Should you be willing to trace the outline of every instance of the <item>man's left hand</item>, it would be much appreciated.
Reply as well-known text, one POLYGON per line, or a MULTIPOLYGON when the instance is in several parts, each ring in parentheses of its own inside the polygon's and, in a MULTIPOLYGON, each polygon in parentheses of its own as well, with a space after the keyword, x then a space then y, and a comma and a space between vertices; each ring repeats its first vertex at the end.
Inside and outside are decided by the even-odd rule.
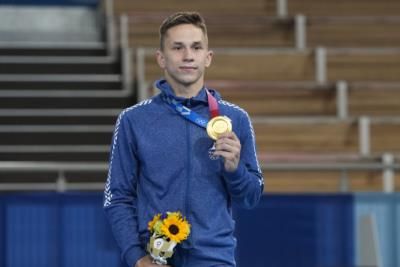
POLYGON ((230 172, 234 172, 237 168, 240 160, 240 156, 241 146, 240 141, 234 132, 231 132, 220 135, 215 144, 215 149, 214 156, 222 156, 224 159, 224 166, 226 171, 230 172))

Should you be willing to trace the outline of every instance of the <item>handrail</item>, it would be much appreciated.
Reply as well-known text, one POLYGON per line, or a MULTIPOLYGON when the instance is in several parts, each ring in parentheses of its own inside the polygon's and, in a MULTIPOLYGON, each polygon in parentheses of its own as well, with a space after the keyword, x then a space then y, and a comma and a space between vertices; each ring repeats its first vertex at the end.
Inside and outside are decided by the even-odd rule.
POLYGON ((58 109, 52 108, 53 109, 37 108, 39 109, 25 108, 20 109, 16 108, 14 109, 8 108, 10 109, 0 109, 0 117, 13 117, 24 116, 29 117, 40 116, 44 117, 67 116, 75 117, 87 116, 91 116, 95 117, 99 116, 116 117, 121 111, 121 109, 109 108, 105 108, 83 109, 79 108, 73 109, 68 109, 62 108, 58 109))
POLYGON ((339 54, 365 54, 365 53, 378 55, 389 54, 394 54, 399 55, 400 53, 400 48, 398 47, 360 47, 356 48, 350 47, 327 47, 326 49, 328 54, 333 56, 339 54))
POLYGON ((15 90, 7 90, 3 89, 5 90, 0 90, 0 97, 9 97, 7 98, 16 97, 43 98, 103 98, 117 98, 129 96, 130 92, 123 90, 106 89, 96 90, 85 89, 81 90, 71 89, 70 90, 66 89, 42 90, 25 89, 15 90))
POLYGON ((0 81, 3 82, 63 82, 71 82, 69 81, 78 82, 121 82, 121 77, 117 74, 0 74, 0 81))
POLYGON ((22 56, 24 55, 6 56, 0 55, 0 63, 5 64, 3 63, 12 64, 109 64, 114 63, 115 59, 110 56, 39 56, 41 57, 35 56, 22 56))
MULTIPOLYGON (((347 173, 354 171, 382 171, 382 191, 386 193, 391 193, 395 191, 394 171, 400 171, 400 163, 395 163, 394 158, 392 154, 387 153, 382 156, 382 162, 354 162, 350 163, 346 162, 334 162, 312 163, 265 163, 261 164, 261 168, 265 171, 332 171, 343 172, 342 178, 347 180, 343 183, 348 185, 348 178, 347 173)), ((346 191, 347 190, 347 186, 344 188, 340 188, 346 191)))
POLYGON ((19 133, 51 133, 112 133, 114 129, 114 125, 0 125, 0 133, 18 132, 19 133))
POLYGON ((393 169, 397 171, 400 170, 400 163, 395 163, 388 165, 378 162, 362 162, 356 163, 334 162, 312 163, 282 163, 270 162, 261 164, 261 169, 268 171, 344 171, 360 171, 364 170, 371 171, 376 171, 383 170, 387 168, 393 169))
POLYGON ((309 20, 309 24, 313 24, 315 22, 319 23, 317 24, 324 23, 346 23, 353 22, 370 23, 374 23, 395 24, 400 23, 400 17, 398 16, 382 16, 376 15, 378 16, 308 16, 309 20))
POLYGON ((100 162, 39 162, 29 162, 7 161, 2 161, 0 164, 0 172, 22 172, 26 171, 33 172, 49 172, 55 171, 59 172, 59 171, 63 172, 68 171, 82 171, 86 172, 95 171, 103 171, 108 169, 108 163, 100 162))
POLYGON ((0 145, 0 153, 20 153, 18 154, 27 153, 78 153, 76 152, 83 153, 107 153, 111 150, 109 145, 67 145, 62 145, 0 145))
POLYGON ((36 183, 32 182, 26 183, 12 183, 8 182, 4 183, 0 182, 0 191, 22 191, 45 190, 54 190, 59 192, 63 192, 67 190, 102 190, 104 187, 104 183, 95 182, 87 183, 68 182, 65 176, 66 171, 93 172, 106 171, 108 168, 108 164, 103 162, 81 162, 77 163, 55 162, 22 162, 4 161, 0 163, 0 172, 15 172, 19 173, 30 172, 57 172, 57 176, 54 183, 36 183))
MULTIPOLYGON (((94 189, 92 190, 102 189, 102 183, 95 182, 93 183, 68 183, 64 173, 68 171, 91 172, 104 172, 108 170, 108 163, 102 162, 29 162, 4 161, 0 163, 0 173, 5 172, 23 173, 26 172, 57 172, 57 177, 54 183, 0 183, 0 191, 19 190, 56 190, 62 192, 69 189, 73 190, 86 189, 94 189)), ((382 171, 383 191, 389 193, 394 191, 394 186, 393 171, 400 171, 400 163, 395 163, 391 154, 384 154, 382 157, 382 162, 326 162, 320 163, 304 162, 300 163, 286 162, 272 162, 260 164, 263 171, 338 171, 342 172, 361 171, 382 171)))
MULTIPOLYGON (((326 162, 318 163, 304 162, 300 163, 286 162, 279 163, 275 162, 270 162, 266 163, 261 163, 261 169, 269 171, 286 171, 290 170, 297 171, 337 171, 346 170, 350 171, 371 170, 381 170, 385 168, 391 168, 397 171, 400 170, 400 163, 393 163, 389 165, 378 162, 359 162, 357 163, 353 162, 349 163, 343 162, 326 162)), ((108 169, 108 163, 102 162, 81 162, 77 163, 63 162, 29 162, 7 161, 0 161, 0 172, 21 172, 28 171, 32 172, 73 171, 82 171, 86 172, 97 171, 104 171, 108 169)))

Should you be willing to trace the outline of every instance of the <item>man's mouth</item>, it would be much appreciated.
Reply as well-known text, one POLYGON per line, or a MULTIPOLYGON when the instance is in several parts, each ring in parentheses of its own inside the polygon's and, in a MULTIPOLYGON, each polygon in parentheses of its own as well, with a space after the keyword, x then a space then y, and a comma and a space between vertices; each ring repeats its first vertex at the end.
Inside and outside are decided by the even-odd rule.
POLYGON ((182 67, 178 67, 182 70, 196 70, 197 68, 198 67, 190 66, 180 66, 182 67))

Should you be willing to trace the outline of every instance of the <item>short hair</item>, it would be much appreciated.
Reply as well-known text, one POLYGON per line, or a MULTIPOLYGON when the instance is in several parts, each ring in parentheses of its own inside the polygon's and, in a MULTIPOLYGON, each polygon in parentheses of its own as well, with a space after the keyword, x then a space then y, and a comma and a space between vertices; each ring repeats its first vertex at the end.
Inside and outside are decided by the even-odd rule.
POLYGON ((160 38, 160 47, 162 51, 164 48, 164 42, 167 31, 171 28, 182 24, 190 24, 195 26, 201 29, 206 38, 207 38, 207 30, 204 18, 197 12, 190 12, 184 11, 186 12, 178 12, 171 15, 165 19, 161 25, 159 30, 160 38))

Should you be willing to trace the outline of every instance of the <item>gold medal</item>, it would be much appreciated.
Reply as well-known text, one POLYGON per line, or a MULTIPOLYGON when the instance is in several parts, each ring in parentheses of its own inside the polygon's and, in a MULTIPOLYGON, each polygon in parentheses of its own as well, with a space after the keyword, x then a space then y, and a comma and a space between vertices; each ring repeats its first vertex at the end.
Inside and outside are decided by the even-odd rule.
POLYGON ((224 116, 217 116, 210 120, 207 125, 207 132, 210 137, 214 140, 217 140, 220 135, 226 133, 231 132, 232 130, 232 125, 231 121, 228 117, 224 116))

